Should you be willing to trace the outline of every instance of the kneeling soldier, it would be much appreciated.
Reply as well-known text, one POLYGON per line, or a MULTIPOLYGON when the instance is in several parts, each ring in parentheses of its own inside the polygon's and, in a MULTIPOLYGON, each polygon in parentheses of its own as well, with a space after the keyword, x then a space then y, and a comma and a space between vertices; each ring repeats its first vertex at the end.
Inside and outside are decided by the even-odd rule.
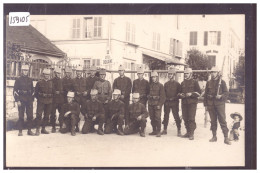
POLYGON ((118 135, 124 135, 122 125, 123 127, 124 121, 124 104, 123 102, 119 100, 121 95, 121 91, 117 89, 115 89, 113 93, 113 100, 108 103, 108 110, 106 119, 105 130, 105 134, 109 134, 113 132, 117 132, 118 135), (117 128, 117 124, 118 126, 118 131, 117 128))
POLYGON ((133 102, 129 107, 129 115, 126 121, 126 126, 124 130, 124 132, 126 135, 133 134, 139 132, 141 137, 145 137, 145 132, 144 132, 146 125, 147 120, 145 119, 148 117, 148 113, 145 107, 142 103, 139 102, 139 97, 140 97, 139 93, 133 93, 133 102))
POLYGON ((79 104, 75 101, 74 100, 74 92, 68 92, 67 97, 67 103, 63 104, 61 108, 60 121, 62 127, 60 131, 62 133, 66 133, 70 131, 71 131, 71 135, 74 136, 76 135, 75 130, 77 123, 78 125, 79 120, 80 108, 79 104))
POLYGON ((91 100, 85 102, 81 108, 81 111, 85 118, 85 122, 82 129, 82 133, 85 134, 89 133, 91 131, 91 127, 96 124, 98 124, 99 125, 97 133, 100 135, 104 135, 103 128, 103 126, 105 119, 103 104, 97 100, 97 96, 98 92, 96 89, 92 89, 90 93, 91 96, 91 100))

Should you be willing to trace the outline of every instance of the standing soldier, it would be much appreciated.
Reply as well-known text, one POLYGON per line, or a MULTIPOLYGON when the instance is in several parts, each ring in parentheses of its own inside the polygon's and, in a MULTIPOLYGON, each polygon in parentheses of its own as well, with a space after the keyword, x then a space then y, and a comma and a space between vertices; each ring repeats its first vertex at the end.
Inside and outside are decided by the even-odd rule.
POLYGON ((33 84, 32 79, 28 77, 29 67, 28 65, 22 65, 21 69, 22 71, 22 75, 18 78, 16 79, 13 92, 16 103, 17 101, 19 115, 19 119, 17 124, 18 128, 19 131, 18 136, 22 136, 23 135, 22 132, 24 121, 24 114, 26 108, 26 112, 28 124, 28 130, 27 134, 32 136, 36 135, 31 131, 32 126, 33 114, 33 99, 34 101, 33 93, 34 89, 33 88, 33 84))
MULTIPOLYGON (((60 123, 60 118, 61 108, 64 102, 63 87, 61 76, 61 68, 57 67, 54 70, 55 76, 52 80, 54 91, 53 99, 52 110, 50 120, 50 122, 52 126, 52 133, 55 133, 56 131, 56 111, 57 109, 59 113, 59 117, 58 119, 60 123)), ((59 122, 60 126, 60 130, 61 129, 61 125, 59 122)))
POLYGON ((85 104, 81 107, 81 111, 83 114, 85 118, 85 122, 82 129, 82 133, 85 134, 91 132, 91 128, 96 124, 98 124, 99 125, 97 133, 100 135, 104 135, 103 129, 103 125, 105 121, 105 117, 104 113, 103 104, 97 100, 97 96, 98 92, 96 89, 92 89, 90 93, 91 97, 91 100, 86 101, 85 104))
POLYGON ((137 70, 138 79, 134 80, 133 83, 132 93, 138 93, 140 94, 140 98, 139 102, 145 105, 146 107, 147 100, 147 96, 149 92, 149 82, 143 78, 144 74, 144 71, 142 67, 139 67, 137 70))
POLYGON ((60 117, 61 115, 60 122, 63 127, 60 131, 62 133, 66 133, 70 131, 71 131, 71 135, 74 136, 76 135, 75 130, 75 128, 79 120, 80 108, 80 107, 78 103, 74 101, 74 92, 68 92, 67 97, 67 102, 62 105, 61 112, 60 117))
POLYGON ((67 95, 69 91, 73 91, 73 79, 71 77, 72 73, 72 69, 68 67, 66 67, 65 70, 65 76, 62 80, 63 88, 64 94, 63 92, 64 96, 64 101, 67 102, 67 95))
POLYGON ((166 96, 166 100, 164 104, 164 119, 162 123, 163 125, 164 123, 164 129, 162 132, 163 136, 167 134, 167 128, 169 120, 169 114, 171 109, 178 129, 177 136, 181 136, 181 120, 179 116, 179 100, 178 95, 181 91, 181 85, 176 81, 174 79, 176 72, 174 67, 170 67, 168 71, 168 75, 169 81, 164 84, 164 87, 166 96))
POLYGON ((40 135, 40 131, 39 130, 41 124, 42 126, 41 134, 49 134, 49 132, 44 128, 48 125, 49 119, 49 117, 51 113, 53 100, 53 96, 54 90, 53 83, 50 79, 50 69, 45 68, 42 73, 44 78, 38 82, 37 83, 35 89, 35 96, 37 99, 36 121, 36 135, 38 136, 40 135), (44 113, 43 122, 42 119, 42 115, 43 111, 44 113))
POLYGON ((105 130, 105 134, 109 134, 113 132, 117 132, 118 135, 124 135, 123 131, 124 117, 124 104, 123 102, 119 100, 121 93, 121 91, 117 89, 115 89, 113 93, 113 100, 108 103, 108 110, 106 119, 105 130), (118 129, 117 127, 118 124, 118 129))
POLYGON ((90 77, 89 75, 86 79, 86 88, 88 93, 87 96, 87 100, 90 100, 90 92, 92 88, 93 90, 93 87, 96 81, 100 80, 99 79, 96 75, 97 69, 95 66, 91 66, 90 69, 90 77))
POLYGON ((207 82, 205 90, 204 105, 208 111, 210 116, 211 122, 211 130, 213 135, 212 139, 208 140, 211 142, 216 142, 217 140, 216 131, 217 133, 217 120, 218 120, 225 138, 224 141, 225 144, 231 145, 231 143, 229 139, 228 138, 228 134, 229 130, 227 127, 225 111, 225 103, 227 99, 228 95, 228 92, 227 87, 225 81, 220 79, 219 70, 215 67, 212 68, 211 76, 211 80, 207 82))
POLYGON ((158 82, 158 74, 156 71, 152 71, 154 72, 151 72, 152 82, 149 87, 150 89, 148 99, 148 110, 150 115, 151 123, 153 130, 149 135, 156 135, 156 137, 161 137, 161 113, 162 105, 164 104, 165 100, 165 93, 164 88, 162 84, 158 82))
POLYGON ((129 107, 129 121, 128 126, 127 124, 123 132, 127 135, 132 134, 139 132, 139 133, 141 137, 145 137, 145 129, 147 120, 145 119, 148 117, 148 113, 144 104, 140 103, 139 101, 139 97, 140 97, 139 93, 133 93, 133 102, 129 107))
POLYGON ((132 90, 132 84, 131 79, 127 77, 124 75, 124 71, 125 71, 122 65, 120 65, 118 71, 120 76, 114 80, 113 86, 113 90, 118 89, 121 91, 121 95, 120 100, 124 102, 125 108, 125 116, 124 114, 126 122, 126 126, 127 125, 127 121, 128 119, 127 114, 128 116, 128 110, 130 98, 131 88, 132 90))
POLYGON ((181 137, 185 138, 189 138, 189 140, 194 140, 194 132, 196 128, 196 124, 195 119, 197 106, 198 100, 198 96, 199 98, 201 91, 198 82, 193 79, 192 78, 192 69, 190 68, 186 68, 184 71, 184 80, 181 84, 181 92, 179 95, 179 96, 182 100, 182 117, 184 121, 185 127, 187 131, 187 133, 181 137))
POLYGON ((105 117, 107 117, 108 107, 107 108, 108 103, 112 98, 112 90, 110 82, 107 80, 105 80, 106 75, 106 71, 105 69, 101 69, 100 72, 100 79, 95 82, 93 88, 94 89, 98 90, 98 101, 100 101, 103 105, 105 112, 105 117))

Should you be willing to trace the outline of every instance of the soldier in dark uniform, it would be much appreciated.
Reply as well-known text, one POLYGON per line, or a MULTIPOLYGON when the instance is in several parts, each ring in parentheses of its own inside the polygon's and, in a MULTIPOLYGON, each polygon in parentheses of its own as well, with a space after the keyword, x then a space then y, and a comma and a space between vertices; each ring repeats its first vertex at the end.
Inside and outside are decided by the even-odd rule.
POLYGON ((129 78, 124 75, 124 71, 125 71, 122 65, 120 65, 118 71, 120 76, 114 80, 113 86, 113 90, 118 89, 121 91, 121 95, 120 100, 124 102, 125 108, 125 119, 127 119, 128 111, 129 103, 130 99, 130 95, 132 87, 132 83, 130 78, 129 78))
POLYGON ((124 104, 123 102, 119 100, 121 93, 121 91, 117 89, 115 89, 113 93, 113 100, 108 103, 108 110, 107 114, 105 128, 105 134, 109 134, 113 132, 117 132, 118 135, 124 135, 123 131, 124 117, 124 104), (118 129, 117 127, 118 124, 118 129))
POLYGON ((211 122, 211 129, 213 136, 211 140, 210 138, 210 142, 216 142, 217 140, 216 131, 217 133, 217 120, 218 120, 225 138, 223 143, 230 145, 231 143, 228 137, 228 134, 229 130, 227 127, 225 109, 225 103, 227 99, 228 95, 228 92, 226 84, 224 80, 220 80, 219 70, 215 67, 211 69, 214 71, 212 72, 211 73, 211 80, 207 82, 205 90, 204 105, 208 111, 210 116, 211 122))
POLYGON ((42 128, 41 133, 44 134, 49 134, 49 132, 44 128, 48 125, 49 121, 49 118, 51 113, 53 100, 53 96, 54 90, 53 83, 50 79, 49 81, 50 75, 50 69, 47 69, 45 68, 42 73, 43 73, 44 78, 38 82, 37 83, 35 89, 35 96, 37 99, 36 121, 36 135, 38 136, 41 134, 40 133, 39 129, 42 124, 42 128), (42 115, 43 111, 44 113, 43 122, 42 119, 42 115))
POLYGON ((140 97, 139 93, 133 93, 133 102, 129 107, 129 119, 128 119, 126 124, 127 124, 124 130, 124 134, 129 135, 129 134, 133 134, 139 132, 139 133, 141 137, 145 137, 145 129, 147 120, 145 119, 148 117, 148 113, 144 104, 140 103, 139 101, 139 97, 140 97))
POLYGON ((134 80, 133 83, 132 93, 138 93, 140 94, 140 98, 139 102, 145 105, 146 107, 147 100, 147 96, 149 92, 149 82, 143 78, 144 74, 144 71, 142 67, 139 67, 137 70, 138 79, 134 80))
POLYGON ((67 95, 69 91, 73 91, 73 79, 71 78, 72 70, 71 68, 67 67, 65 69, 65 76, 62 80, 63 87, 64 101, 67 102, 67 95))
POLYGON ((88 93, 87 96, 87 100, 90 100, 91 99, 90 94, 91 89, 93 89, 93 87, 96 81, 100 80, 99 79, 96 75, 95 77, 97 70, 98 69, 94 66, 91 66, 90 69, 90 77, 89 75, 86 79, 86 88, 88 93))
POLYGON ((105 80, 106 74, 106 70, 104 69, 100 69, 100 79, 95 82, 93 88, 94 89, 98 90, 98 94, 97 96, 98 98, 99 99, 97 100, 104 104, 103 105, 105 112, 105 117, 107 117, 108 108, 108 104, 109 102, 112 98, 112 90, 110 82, 107 80, 105 80))
POLYGON ((85 104, 81 107, 81 111, 83 114, 85 118, 85 122, 82 129, 82 133, 85 134, 91 132, 91 128, 96 124, 99 124, 97 133, 100 135, 104 135, 103 129, 103 125, 105 121, 105 118, 103 104, 97 100, 97 96, 98 92, 96 89, 92 89, 90 93, 91 97, 91 100, 86 101, 85 104))
POLYGON ((182 100, 182 117, 184 121, 185 127, 187 131, 187 133, 181 137, 185 138, 189 138, 190 140, 194 140, 194 132, 196 128, 196 124, 195 119, 197 106, 198 100, 198 96, 199 98, 201 91, 198 82, 193 79, 192 78, 192 69, 190 68, 186 68, 184 71, 184 80, 181 84, 181 92, 179 95, 179 96, 182 100))
MULTIPOLYGON (((55 133, 56 131, 56 111, 57 109, 59 113, 59 117, 58 119, 60 123, 60 117, 61 109, 61 108, 64 102, 63 87, 63 85, 61 77, 61 68, 57 67, 54 70, 55 76, 52 80, 54 91, 53 99, 52 110, 50 118, 50 122, 52 126, 52 133, 55 133)), ((61 124, 60 124, 60 128, 61 128, 61 124)))
POLYGON ((163 125, 164 123, 164 129, 162 132, 163 136, 165 134, 167 134, 167 128, 169 120, 169 115, 171 109, 174 117, 177 127, 178 131, 176 135, 181 136, 181 120, 179 116, 179 99, 178 95, 181 91, 181 86, 178 82, 174 80, 174 75, 175 77, 176 72, 174 67, 170 67, 168 71, 168 77, 170 80, 164 84, 164 87, 166 96, 166 100, 164 104, 164 119, 162 123, 163 125))
POLYGON ((23 135, 22 132, 24 121, 24 114, 26 108, 27 121, 28 123, 28 130, 27 134, 32 136, 36 135, 31 131, 32 126, 33 114, 33 99, 34 101, 33 92, 34 91, 32 79, 28 77, 29 67, 28 65, 22 65, 21 69, 22 71, 22 75, 18 78, 16 80, 14 86, 13 92, 16 103, 17 101, 19 115, 19 119, 17 124, 18 128, 19 131, 18 136, 22 136, 23 135))
POLYGON ((165 100, 165 93, 164 88, 162 84, 158 82, 158 73, 154 71, 152 73, 151 71, 152 82, 150 85, 150 89, 148 99, 148 109, 151 121, 151 123, 153 130, 149 135, 156 135, 157 137, 161 137, 161 113, 162 105, 164 104, 165 100))
POLYGON ((65 103, 62 105, 61 112, 60 117, 61 115, 60 122, 62 126, 62 127, 60 131, 62 133, 66 133, 70 131, 72 136, 74 136, 76 135, 75 128, 79 120, 80 108, 79 104, 78 103, 74 101, 74 92, 68 92, 67 97, 67 103, 65 103))
MULTIPOLYGON (((75 100, 80 106, 81 108, 85 102, 86 102, 88 93, 87 94, 87 89, 86 85, 87 87, 86 79, 82 77, 82 74, 83 70, 82 66, 78 65, 80 66, 77 66, 76 71, 76 76, 77 74, 76 78, 73 79, 73 90, 75 93, 75 100)), ((76 128, 76 132, 79 132, 79 125, 77 124, 76 128)))

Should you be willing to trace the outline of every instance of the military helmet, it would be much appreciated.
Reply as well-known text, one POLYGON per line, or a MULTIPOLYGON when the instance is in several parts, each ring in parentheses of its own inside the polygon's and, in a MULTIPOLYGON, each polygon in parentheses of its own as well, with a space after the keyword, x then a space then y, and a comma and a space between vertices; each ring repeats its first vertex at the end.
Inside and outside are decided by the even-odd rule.
POLYGON ((104 68, 100 69, 100 70, 99 74, 102 75, 106 75, 106 69, 102 69, 104 68))
POLYGON ((119 89, 115 89, 113 93, 113 95, 121 95, 121 91, 119 89))
POLYGON ((74 92, 69 91, 67 95, 67 97, 71 97, 74 98, 74 92))
POLYGON ((76 71, 83 71, 83 67, 80 65, 79 64, 76 68, 76 71))
POLYGON ((142 73, 144 73, 144 68, 143 70, 142 66, 141 66, 137 68, 137 74, 142 73))
POLYGON ((65 73, 66 72, 72 73, 72 69, 68 67, 66 67, 65 69, 65 73))
POLYGON ((91 89, 90 95, 97 95, 98 94, 98 90, 94 89, 91 89))
POLYGON ((55 67, 54 72, 59 73, 61 73, 61 68, 59 67, 55 67))
POLYGON ((51 73, 50 69, 46 68, 44 68, 42 72, 44 74, 50 74, 51 73))
POLYGON ((168 70, 168 74, 171 73, 171 74, 175 74, 176 72, 175 68, 174 67, 170 67, 168 70))
POLYGON ((151 77, 157 77, 158 75, 159 74, 155 71, 152 71, 151 73, 151 77))
POLYGON ((21 70, 29 70, 29 65, 23 64, 21 68, 21 70))
POLYGON ((97 67, 95 66, 91 66, 90 69, 90 71, 97 71, 97 67))
POLYGON ((125 70, 123 66, 121 64, 118 69, 118 71, 122 71, 123 70, 124 71, 125 70))
POLYGON ((136 99, 138 99, 140 96, 140 94, 138 93, 133 93, 132 97, 136 99))
POLYGON ((216 67, 212 67, 211 71, 217 72, 221 71, 217 68, 219 67, 214 66, 216 67))
POLYGON ((185 68, 184 73, 192 73, 192 69, 190 68, 185 68))

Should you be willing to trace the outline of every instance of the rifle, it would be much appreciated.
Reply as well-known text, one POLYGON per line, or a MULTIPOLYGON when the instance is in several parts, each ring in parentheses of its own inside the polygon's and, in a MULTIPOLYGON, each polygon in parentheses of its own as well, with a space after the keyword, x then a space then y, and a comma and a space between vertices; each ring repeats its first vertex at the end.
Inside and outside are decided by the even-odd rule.
POLYGON ((222 66, 221 73, 219 78, 219 82, 217 90, 217 95, 219 95, 219 89, 221 84, 223 73, 224 68, 224 64, 226 56, 224 56, 224 58, 222 66))

